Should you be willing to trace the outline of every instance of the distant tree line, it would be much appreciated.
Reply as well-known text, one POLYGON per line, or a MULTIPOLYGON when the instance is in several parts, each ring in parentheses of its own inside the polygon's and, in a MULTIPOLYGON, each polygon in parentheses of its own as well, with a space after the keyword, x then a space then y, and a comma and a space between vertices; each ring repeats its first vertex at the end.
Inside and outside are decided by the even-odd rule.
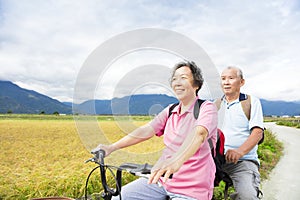
MULTIPOLYGON (((11 110, 9 110, 5 113, 9 114, 13 114, 13 111, 11 110)), ((52 113, 53 115, 57 115, 61 114, 57 111, 56 111, 52 113)), ((47 113, 45 111, 41 111, 39 114, 42 115, 47 113)))

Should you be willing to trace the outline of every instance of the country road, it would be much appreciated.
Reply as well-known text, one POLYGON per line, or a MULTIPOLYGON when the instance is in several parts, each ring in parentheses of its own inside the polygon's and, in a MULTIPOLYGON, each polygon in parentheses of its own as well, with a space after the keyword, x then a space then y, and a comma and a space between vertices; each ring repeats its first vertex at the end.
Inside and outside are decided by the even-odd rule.
POLYGON ((300 129, 293 128, 282 126, 278 126, 274 123, 265 123, 265 127, 269 129, 278 136, 276 138, 283 142, 284 146, 284 154, 276 166, 270 174, 270 178, 262 183, 262 188, 264 195, 264 200, 296 200, 300 199, 300 160, 299 156, 300 152, 300 129))

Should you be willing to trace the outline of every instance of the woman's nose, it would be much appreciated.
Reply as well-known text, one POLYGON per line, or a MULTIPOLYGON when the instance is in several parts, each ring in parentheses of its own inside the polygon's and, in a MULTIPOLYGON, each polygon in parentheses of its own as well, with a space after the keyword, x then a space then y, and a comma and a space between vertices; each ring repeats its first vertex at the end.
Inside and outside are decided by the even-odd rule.
POLYGON ((180 79, 175 79, 177 80, 173 80, 172 84, 175 86, 177 86, 181 84, 181 83, 180 79))

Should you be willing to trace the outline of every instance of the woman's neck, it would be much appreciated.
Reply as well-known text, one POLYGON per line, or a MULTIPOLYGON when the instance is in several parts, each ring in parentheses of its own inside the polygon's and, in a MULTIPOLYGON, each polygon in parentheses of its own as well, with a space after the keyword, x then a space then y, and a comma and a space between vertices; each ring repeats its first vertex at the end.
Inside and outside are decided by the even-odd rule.
POLYGON ((180 113, 182 114, 187 111, 190 107, 195 101, 196 96, 194 96, 194 97, 188 100, 183 100, 181 101, 182 105, 181 103, 181 108, 180 113))

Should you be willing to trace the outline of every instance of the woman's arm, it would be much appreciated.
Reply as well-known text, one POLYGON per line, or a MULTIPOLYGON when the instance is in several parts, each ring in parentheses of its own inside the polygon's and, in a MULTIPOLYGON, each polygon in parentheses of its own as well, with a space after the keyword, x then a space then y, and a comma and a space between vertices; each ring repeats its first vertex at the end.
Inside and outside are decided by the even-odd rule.
POLYGON ((207 129, 201 126, 196 126, 193 130, 191 134, 188 134, 187 138, 185 139, 183 143, 178 150, 170 159, 164 160, 159 160, 155 165, 152 170, 152 172, 148 181, 148 183, 157 183, 160 177, 165 173, 163 181, 165 182, 170 176, 172 174, 178 171, 185 161, 187 161, 190 157, 194 155, 201 145, 204 142, 208 135, 208 133, 207 129))
POLYGON ((112 144, 108 145, 99 144, 95 150, 92 151, 94 151, 97 149, 102 149, 105 151, 106 155, 107 156, 113 152, 119 149, 134 145, 135 144, 142 142, 149 139, 155 135, 154 129, 148 124, 145 125, 140 127, 136 129, 132 132, 116 142, 112 144))

